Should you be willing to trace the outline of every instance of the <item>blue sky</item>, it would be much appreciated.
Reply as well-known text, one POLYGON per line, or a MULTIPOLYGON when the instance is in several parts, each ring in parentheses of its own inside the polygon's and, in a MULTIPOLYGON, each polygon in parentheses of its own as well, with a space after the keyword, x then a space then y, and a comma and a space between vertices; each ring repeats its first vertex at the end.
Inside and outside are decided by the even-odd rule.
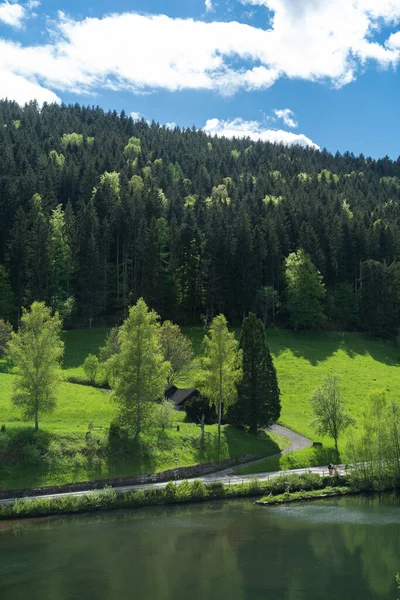
POLYGON ((217 135, 248 135, 253 138, 324 147, 333 152, 347 150, 376 158, 387 155, 395 159, 400 155, 400 120, 398 106, 400 83, 398 72, 400 57, 400 0, 113 0, 100 0, 84 3, 80 0, 28 0, 24 2, 0 0, 0 96, 14 99, 22 104, 34 98, 39 101, 76 102, 120 110, 170 125, 195 126, 217 135))

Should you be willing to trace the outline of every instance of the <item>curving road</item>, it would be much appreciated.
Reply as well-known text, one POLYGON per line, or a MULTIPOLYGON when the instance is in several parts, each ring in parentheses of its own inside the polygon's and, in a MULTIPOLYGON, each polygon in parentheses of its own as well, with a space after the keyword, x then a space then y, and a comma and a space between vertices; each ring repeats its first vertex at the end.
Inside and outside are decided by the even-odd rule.
MULTIPOLYGON (((237 467, 217 472, 211 473, 201 477, 189 479, 189 483, 199 479, 205 483, 216 482, 220 482, 233 485, 248 482, 256 478, 261 481, 269 480, 270 478, 277 477, 285 473, 295 473, 299 474, 307 472, 311 472, 316 473, 322 476, 328 474, 327 467, 318 467, 295 469, 285 472, 281 471, 269 472, 239 476, 234 474, 234 468, 241 468, 247 464, 254 464, 265 458, 249 463, 243 463, 237 467)), ((267 430, 290 439, 290 446, 283 453, 291 451, 297 451, 308 447, 312 445, 312 441, 297 433, 285 427, 275 424, 267 430)), ((95 490, 90 490, 57 494, 53 494, 33 496, 28 498, 32 499, 59 497, 71 495, 76 496, 89 495, 93 493, 104 493, 106 489, 99 489, 95 490)), ((118 493, 134 490, 143 490, 154 487, 165 487, 168 482, 142 484, 131 486, 124 486, 112 488, 118 493)), ((10 504, 16 501, 16 498, 7 498, 9 499, 0 500, 0 504, 10 504)), ((340 475, 344 473, 345 469, 344 465, 340 465, 339 468, 340 475)))

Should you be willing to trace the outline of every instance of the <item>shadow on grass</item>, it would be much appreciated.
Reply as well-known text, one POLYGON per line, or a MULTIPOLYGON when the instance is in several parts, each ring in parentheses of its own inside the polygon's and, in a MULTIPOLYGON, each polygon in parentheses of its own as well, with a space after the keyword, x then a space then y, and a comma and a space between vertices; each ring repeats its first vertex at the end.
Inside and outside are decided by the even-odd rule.
POLYGON ((156 472, 157 464, 154 455, 154 444, 157 448, 165 450, 174 443, 163 432, 158 436, 158 440, 147 437, 143 437, 138 440, 129 436, 126 432, 122 432, 121 437, 113 440, 109 443, 106 450, 107 454, 107 468, 108 474, 101 477, 104 478, 110 478, 126 476, 143 475, 148 475, 156 472))
POLYGON ((398 366, 400 362, 400 350, 385 340, 370 337, 362 333, 346 332, 310 332, 304 331, 296 332, 288 330, 267 330, 266 334, 268 343, 274 356, 278 357, 288 350, 296 357, 305 359, 314 366, 326 360, 340 350, 346 353, 349 358, 354 358, 358 356, 370 356, 375 360, 389 366, 398 366))
POLYGON ((40 430, 36 432, 30 427, 18 427, 0 433, 0 477, 0 490, 15 488, 21 488, 36 487, 41 485, 44 477, 49 470, 49 466, 44 458, 48 452, 51 441, 55 436, 49 432, 40 430))
POLYGON ((335 463, 337 462, 334 448, 311 447, 304 450, 282 454, 281 456, 275 456, 267 458, 259 462, 235 470, 235 474, 241 475, 267 472, 284 471, 288 470, 318 466, 327 466, 330 462, 335 463))
MULTIPOLYGON (((271 456, 280 452, 280 449, 277 443, 271 439, 265 431, 261 431, 256 435, 249 434, 247 430, 230 426, 225 426, 221 432, 221 452, 220 456, 221 460, 228 458, 239 458, 251 454, 263 454, 266 456, 271 456)), ((218 460, 218 435, 206 432, 205 441, 200 446, 197 456, 197 462, 214 462, 218 460)))
POLYGON ((101 328, 97 329, 77 330, 63 331, 62 338, 65 344, 63 367, 65 369, 77 368, 83 364, 86 357, 90 354, 98 355, 99 349, 104 343, 106 337, 109 330, 105 328, 101 328))
POLYGON ((12 363, 8 358, 5 358, 0 360, 0 373, 11 373, 13 368, 13 364, 12 363))

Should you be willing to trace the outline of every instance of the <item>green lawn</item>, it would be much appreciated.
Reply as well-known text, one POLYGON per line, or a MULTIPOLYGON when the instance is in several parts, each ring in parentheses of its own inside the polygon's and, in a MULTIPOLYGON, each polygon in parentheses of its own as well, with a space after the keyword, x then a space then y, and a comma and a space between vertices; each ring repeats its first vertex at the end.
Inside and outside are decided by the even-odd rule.
MULTIPOLYGON (((117 412, 117 407, 111 402, 109 393, 86 386, 64 383, 60 388, 57 410, 52 414, 43 416, 39 423, 40 431, 34 434, 32 425, 23 421, 20 414, 12 405, 10 400, 14 375, 0 373, 0 424, 6 424, 6 432, 0 432, 0 489, 8 489, 84 481, 89 479, 115 477, 151 473, 173 468, 177 457, 179 466, 187 466, 203 462, 217 461, 217 425, 206 426, 205 444, 200 444, 200 429, 193 423, 184 422, 185 413, 176 411, 175 426, 163 432, 158 429, 143 437, 139 448, 131 441, 112 445, 108 444, 108 427, 117 412), (89 440, 85 439, 89 422, 103 429, 93 429, 89 440)), ((253 453, 262 453, 266 456, 279 453, 281 439, 277 436, 269 437, 262 432, 258 437, 225 425, 222 430, 220 459, 233 458, 253 453)))
MULTIPOLYGON (((30 430, 10 404, 12 382, 11 365, 3 360, 0 364, 0 423, 6 423, 6 434, 0 434, 0 452, 3 447, 3 455, 0 487, 15 487, 54 482, 63 482, 100 476, 105 477, 163 470, 174 466, 174 457, 178 458, 180 466, 216 459, 215 426, 207 427, 208 440, 205 448, 199 449, 199 430, 194 423, 181 423, 181 430, 171 429, 163 436, 155 432, 145 439, 141 450, 131 448, 130 453, 110 455, 107 444, 106 431, 116 411, 106 392, 86 386, 65 383, 61 389, 58 410, 52 415, 42 419, 41 430, 47 438, 38 461, 43 466, 27 465, 24 458, 19 468, 7 464, 7 441, 13 432, 19 434, 22 429, 30 430), (98 448, 93 459, 93 448, 88 448, 85 437, 89 421, 104 428, 94 434, 94 438, 98 448)), ((312 419, 308 400, 313 390, 319 385, 326 374, 335 373, 341 377, 343 395, 348 403, 349 411, 356 419, 360 419, 370 393, 375 389, 386 389, 389 397, 400 398, 400 350, 382 341, 369 339, 361 334, 347 333, 343 336, 336 333, 303 333, 284 330, 268 330, 267 335, 277 370, 282 396, 282 408, 281 423, 310 437, 322 441, 328 453, 317 453, 313 449, 276 459, 271 459, 252 470, 270 470, 300 466, 320 460, 325 461, 332 444, 330 440, 318 438, 310 426, 312 419)), ((66 331, 63 335, 66 344, 64 366, 66 375, 84 380, 82 364, 88 353, 97 353, 104 341, 107 329, 66 331)), ((276 452, 277 446, 271 440, 253 437, 229 427, 224 427, 222 458, 242 455, 252 452, 265 452, 266 456, 276 452)), ((177 383, 181 386, 194 386, 199 364, 197 357, 177 383)), ((197 356, 205 333, 203 328, 185 328, 185 333, 191 337, 197 356)), ((184 415, 177 413, 176 421, 181 421, 184 415)), ((238 336, 241 331, 237 328, 234 333, 238 336)))
MULTIPOLYGON (((267 337, 277 370, 281 392, 282 406, 281 423, 311 438, 320 440, 310 425, 313 419, 309 406, 309 398, 314 389, 319 386, 326 374, 335 373, 340 376, 343 395, 348 403, 350 413, 357 419, 361 417, 366 401, 374 389, 386 389, 389 397, 400 398, 400 349, 381 340, 370 339, 362 334, 354 333, 339 334, 334 332, 309 333, 286 330, 267 330, 267 337)), ((97 352, 106 334, 106 329, 87 331, 74 331, 65 333, 66 348, 65 363, 67 374, 76 373, 88 352, 97 352)), ((198 357, 206 330, 200 328, 183 328, 184 332, 191 338, 196 356, 191 366, 182 374, 177 383, 181 387, 194 387, 199 366, 198 357)), ((234 332, 237 338, 240 334, 240 329, 235 327, 234 332)), ((324 444, 330 445, 330 440, 322 440, 324 444)))

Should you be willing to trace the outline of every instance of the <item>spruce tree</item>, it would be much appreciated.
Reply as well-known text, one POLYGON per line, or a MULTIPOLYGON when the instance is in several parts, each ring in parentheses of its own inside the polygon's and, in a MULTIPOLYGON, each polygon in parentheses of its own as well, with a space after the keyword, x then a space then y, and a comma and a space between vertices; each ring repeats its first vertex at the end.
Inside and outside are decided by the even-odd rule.
POLYGON ((242 424, 249 426, 250 433, 256 434, 259 427, 272 425, 279 418, 281 409, 280 396, 276 372, 268 345, 266 341, 264 327, 261 321, 251 312, 243 323, 239 347, 242 351, 242 369, 243 375, 238 387, 238 394, 237 415, 242 424))

